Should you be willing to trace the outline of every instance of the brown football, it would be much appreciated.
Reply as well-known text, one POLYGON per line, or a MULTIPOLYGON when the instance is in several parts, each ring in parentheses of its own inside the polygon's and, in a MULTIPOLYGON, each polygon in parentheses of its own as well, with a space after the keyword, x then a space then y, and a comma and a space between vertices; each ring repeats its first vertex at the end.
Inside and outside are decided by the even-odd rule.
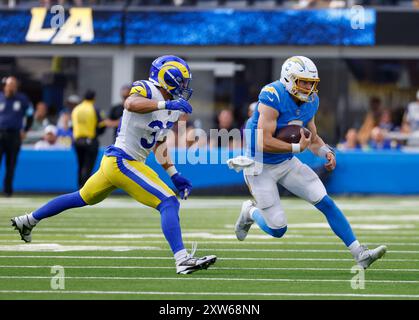
POLYGON ((301 126, 297 125, 289 125, 284 127, 279 130, 276 136, 276 138, 286 142, 289 143, 297 143, 299 142, 301 137, 300 133, 300 129, 303 128, 306 138, 308 138, 310 134, 309 130, 301 126))

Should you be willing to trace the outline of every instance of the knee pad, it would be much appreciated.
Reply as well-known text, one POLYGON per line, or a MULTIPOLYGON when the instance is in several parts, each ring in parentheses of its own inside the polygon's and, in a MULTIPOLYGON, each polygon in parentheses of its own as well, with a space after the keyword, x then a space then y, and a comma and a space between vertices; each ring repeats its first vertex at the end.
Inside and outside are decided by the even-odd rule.
POLYGON ((265 220, 267 225, 272 229, 280 229, 287 226, 287 218, 284 211, 280 205, 274 205, 274 206, 261 210, 263 216, 265 220))
POLYGON ((157 206, 157 211, 158 209, 161 213, 165 208, 170 207, 175 208, 177 212, 178 210, 179 212, 180 204, 178 200, 175 196, 172 196, 165 199, 157 206))

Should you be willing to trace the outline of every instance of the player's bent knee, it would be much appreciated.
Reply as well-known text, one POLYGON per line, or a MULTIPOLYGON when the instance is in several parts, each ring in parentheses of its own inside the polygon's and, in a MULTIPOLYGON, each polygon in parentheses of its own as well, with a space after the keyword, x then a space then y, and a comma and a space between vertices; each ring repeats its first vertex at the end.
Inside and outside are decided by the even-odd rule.
POLYGON ((276 238, 281 238, 285 234, 287 230, 287 226, 284 226, 284 227, 277 229, 271 229, 272 231, 271 235, 276 238))
POLYGON ((180 205, 180 204, 176 196, 166 197, 157 207, 157 210, 161 211, 168 207, 170 207, 175 208, 178 212, 180 205))

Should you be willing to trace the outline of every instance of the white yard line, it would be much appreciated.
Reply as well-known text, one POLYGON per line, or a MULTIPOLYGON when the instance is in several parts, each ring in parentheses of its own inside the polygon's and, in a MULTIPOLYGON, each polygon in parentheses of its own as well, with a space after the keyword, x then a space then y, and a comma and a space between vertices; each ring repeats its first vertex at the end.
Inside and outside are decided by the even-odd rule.
POLYGON ((200 296, 278 296, 307 297, 349 297, 360 298, 364 297, 369 298, 419 298, 419 294, 357 294, 335 293, 290 293, 288 292, 284 293, 276 292, 272 293, 264 292, 186 292, 142 291, 97 291, 91 290, 87 291, 79 290, 25 290, 0 290, 0 293, 34 293, 32 294, 50 293, 55 295, 60 294, 85 294, 90 295, 94 294, 101 295, 170 295, 172 296, 177 295, 200 296))
MULTIPOLYGON (((20 255, 22 256, 14 255, 0 255, 0 259, 19 258, 26 258, 43 259, 47 258, 68 259, 85 259, 98 260, 103 259, 126 260, 173 260, 173 257, 142 256, 82 256, 48 255, 20 255)), ((255 261, 320 261, 354 261, 353 259, 345 258, 278 258, 252 257, 219 257, 219 260, 232 260, 255 261)), ((419 259, 391 259, 387 258, 379 261, 383 262, 419 262, 419 259)))
MULTIPOLYGON (((244 243, 236 241, 214 241, 209 239, 204 243, 207 245, 219 244, 234 245, 238 245, 243 246, 243 244, 250 245, 267 245, 269 246, 273 245, 281 247, 284 246, 309 246, 313 245, 324 246, 344 246, 341 242, 337 241, 337 242, 295 241, 289 241, 285 237, 280 240, 273 239, 270 241, 245 241, 244 243)), ((62 240, 54 239, 53 241, 57 243, 78 243, 82 244, 86 243, 103 244, 101 243, 124 244, 167 244, 167 241, 163 240, 143 240, 139 241, 135 240, 89 240, 85 239, 75 240, 62 240)), ((386 240, 385 245, 392 246, 419 246, 419 242, 387 242, 386 240)), ((0 240, 0 244, 18 243, 22 243, 22 240, 0 240)), ((36 243, 51 243, 53 240, 37 240, 36 243)), ((368 242, 368 245, 379 245, 384 244, 377 242, 368 242)), ((185 244, 193 243, 195 241, 184 241, 185 244)), ((255 250, 255 248, 247 248, 251 249, 255 250)))
MULTIPOLYGON (((10 245, 0 245, 0 251, 7 252, 57 252, 80 251, 130 251, 134 250, 155 251, 168 251, 168 248, 139 246, 99 246, 101 245, 93 246, 75 246, 61 245, 53 243, 47 244, 32 244, 10 245)), ((244 248, 204 248, 199 249, 205 251, 230 252, 260 252, 283 253, 293 252, 294 253, 329 253, 348 254, 348 250, 344 249, 339 250, 327 249, 266 249, 244 248)), ((419 250, 392 250, 388 253, 418 254, 419 254, 419 250)))
MULTIPOLYGON (((350 268, 307 268, 291 267, 293 268, 275 267, 217 267, 215 266, 210 268, 213 270, 254 270, 289 271, 296 271, 294 270, 303 271, 343 271, 347 272, 351 270, 350 268)), ((90 265, 86 266, 65 266, 65 269, 169 269, 173 271, 174 267, 162 266, 93 266, 90 265)), ((18 269, 22 268, 35 269, 49 269, 52 267, 49 265, 0 265, 0 268, 5 269, 18 269)), ((388 269, 370 268, 367 272, 419 272, 419 269, 388 269)))
MULTIPOLYGON (((65 279, 84 280, 130 280, 128 281, 137 280, 154 280, 183 281, 230 281, 234 282, 238 281, 253 282, 323 282, 346 283, 351 282, 351 279, 309 279, 287 278, 217 278, 195 277, 184 277, 180 276, 176 277, 118 277, 96 276, 65 276, 65 279)), ((365 280, 366 283, 380 283, 415 284, 419 283, 419 280, 365 280)), ((8 275, 6 276, 0 276, 0 279, 31 279, 35 280, 40 279, 51 279, 51 276, 14 276, 8 275)))

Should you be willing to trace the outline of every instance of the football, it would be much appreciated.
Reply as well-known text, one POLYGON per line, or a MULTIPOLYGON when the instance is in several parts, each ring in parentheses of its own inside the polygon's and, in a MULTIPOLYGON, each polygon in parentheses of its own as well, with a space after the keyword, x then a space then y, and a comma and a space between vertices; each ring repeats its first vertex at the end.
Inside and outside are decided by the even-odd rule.
POLYGON ((300 133, 300 129, 303 128, 306 138, 308 138, 310 134, 309 130, 301 126, 297 125, 289 125, 284 127, 279 130, 276 136, 276 138, 286 142, 289 143, 298 143, 301 137, 300 133))

